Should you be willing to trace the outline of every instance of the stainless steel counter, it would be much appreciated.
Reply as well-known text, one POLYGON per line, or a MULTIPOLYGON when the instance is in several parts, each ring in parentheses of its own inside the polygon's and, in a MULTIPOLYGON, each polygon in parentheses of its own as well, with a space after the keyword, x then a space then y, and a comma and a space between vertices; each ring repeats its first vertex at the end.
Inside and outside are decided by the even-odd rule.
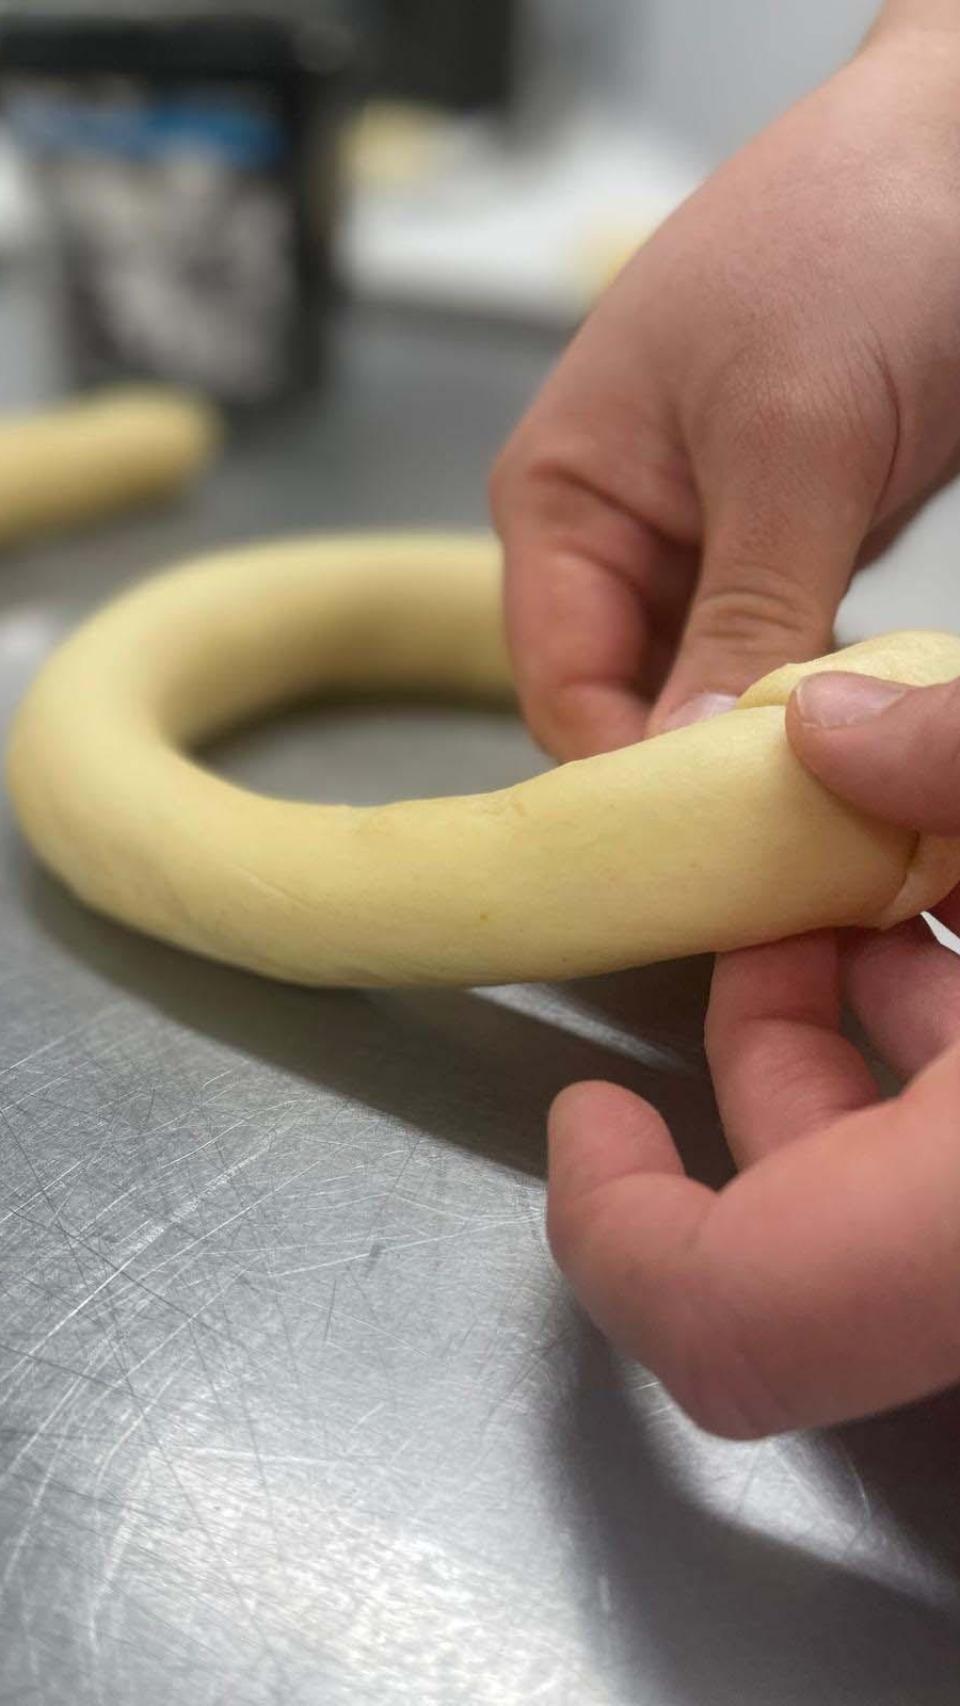
MULTIPOLYGON (((736 1447, 699 1435, 644 1372, 622 1367, 577 1313, 548 1257, 542 1226, 543 1115, 551 1093, 580 1075, 606 1075, 648 1091, 668 1116, 696 1166, 715 1177, 724 1163, 699 1041, 707 968, 698 963, 564 988, 430 994, 314 994, 269 984, 180 956, 86 915, 31 867, 4 809, 0 842, 0 1701, 90 1706, 510 1706, 954 1706, 960 1695, 960 1403, 953 1397, 827 1436, 736 1447)), ((237 448, 206 490, 177 509, 5 561, 0 570, 0 662, 6 708, 57 636, 116 585, 209 543, 313 526, 481 520, 485 463, 545 365, 548 352, 506 332, 447 332, 372 317, 346 325, 335 380, 321 405, 237 448)), ((225 744, 217 759, 229 772, 280 791, 360 800, 505 782, 537 768, 536 754, 508 718, 412 710, 295 716, 225 744)))

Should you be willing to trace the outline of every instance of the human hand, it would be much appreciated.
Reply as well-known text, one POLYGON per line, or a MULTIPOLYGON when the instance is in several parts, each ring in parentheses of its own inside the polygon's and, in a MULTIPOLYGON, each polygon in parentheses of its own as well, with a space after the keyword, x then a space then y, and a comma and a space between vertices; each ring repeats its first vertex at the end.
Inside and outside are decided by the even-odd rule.
POLYGON ((505 547, 508 628, 522 705, 534 733, 555 756, 568 759, 637 740, 648 731, 716 709, 773 666, 830 651, 834 614, 857 561, 948 474, 960 447, 960 31, 907 30, 894 19, 835 78, 776 123, 714 175, 641 250, 587 321, 501 457, 493 482, 494 512, 505 547))
MULTIPOLYGON (((821 934, 728 955, 716 966, 707 1024, 707 1049, 724 1127, 740 1174, 718 1194, 685 1176, 669 1132, 654 1108, 620 1087, 578 1084, 559 1096, 550 1119, 549 1232, 557 1259, 589 1312, 617 1345, 649 1366, 703 1427, 740 1439, 846 1419, 913 1399, 960 1380, 960 961, 917 919, 886 933, 821 934), (839 1029, 842 990, 878 1052, 909 1084, 895 1100, 882 1101, 863 1057, 839 1029)), ((863 677, 826 674, 805 680, 788 705, 787 729, 795 751, 829 788, 874 817, 934 834, 960 835, 960 681, 931 689, 901 689, 863 677)), ((947 925, 960 931, 960 888, 937 911, 947 925)))

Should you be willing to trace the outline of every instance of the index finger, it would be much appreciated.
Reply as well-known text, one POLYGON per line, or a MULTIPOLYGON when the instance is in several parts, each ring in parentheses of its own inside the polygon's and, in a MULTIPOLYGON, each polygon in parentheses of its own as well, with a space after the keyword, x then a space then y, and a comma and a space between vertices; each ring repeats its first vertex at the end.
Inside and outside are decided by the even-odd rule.
POLYGON ((836 933, 827 931, 720 956, 714 971, 706 1029, 707 1052, 726 1136, 737 1162, 742 1166, 877 1099, 877 1087, 862 1055, 840 1032, 841 998, 841 960, 836 933))
POLYGON ((621 1106, 614 1162, 600 1179, 591 1165, 582 1194, 569 1155, 593 1120, 610 1116, 593 1094, 574 1104, 566 1097, 554 1122, 551 1173, 552 1213, 561 1263, 602 1329, 654 1371, 701 1425, 729 1437, 745 1438, 848 1419, 920 1397, 960 1379, 960 1052, 960 1046, 938 1059, 900 1098, 849 1115, 768 1155, 716 1195, 679 1175, 639 1103, 632 1138, 621 1106))
POLYGON ((640 687, 653 640, 649 618, 637 584, 582 552, 560 547, 525 523, 502 528, 505 551, 505 614, 514 674, 524 714, 535 737, 553 756, 566 761, 637 742, 644 737, 650 704, 640 687))

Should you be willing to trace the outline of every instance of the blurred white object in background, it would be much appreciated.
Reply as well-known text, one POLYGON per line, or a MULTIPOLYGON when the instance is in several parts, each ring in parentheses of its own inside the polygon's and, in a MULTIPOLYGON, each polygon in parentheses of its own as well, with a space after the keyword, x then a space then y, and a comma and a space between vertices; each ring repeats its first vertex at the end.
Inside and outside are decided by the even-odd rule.
MULTIPOLYGON (((877 0, 809 0, 800 8, 764 0, 571 0, 526 0, 522 37, 521 100, 513 121, 424 118, 424 146, 412 147, 417 115, 408 113, 395 133, 394 148, 418 163, 412 171, 356 178, 341 246, 344 269, 358 293, 441 306, 500 311, 562 323, 576 321, 624 258, 716 163, 843 61, 855 47, 877 9, 877 0)), ((390 156, 390 131, 380 130, 382 157, 390 156)))
POLYGON ((0 128, 0 311, 5 359, 0 377, 0 411, 55 398, 63 388, 63 356, 57 307, 56 273, 42 208, 17 152, 0 128))
POLYGON ((18 156, 4 133, 0 130, 0 262, 24 255, 41 239, 42 221, 38 202, 30 187, 28 177, 18 156))
POLYGON ((585 106, 545 140, 510 147, 485 120, 448 120, 447 141, 422 172, 401 183, 392 176, 378 185, 367 180, 350 199, 340 253, 348 278, 359 294, 477 312, 500 312, 565 324, 579 317, 622 257, 649 233, 698 180, 697 164, 657 136, 645 136, 614 124, 585 106))

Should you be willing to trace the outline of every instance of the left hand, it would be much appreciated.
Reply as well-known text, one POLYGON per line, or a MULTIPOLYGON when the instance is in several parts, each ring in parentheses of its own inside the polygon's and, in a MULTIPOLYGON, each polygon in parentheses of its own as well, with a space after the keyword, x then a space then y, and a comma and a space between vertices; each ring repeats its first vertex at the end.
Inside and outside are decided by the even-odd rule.
MULTIPOLYGON (((591 1315, 619 1346, 649 1366, 701 1426, 730 1437, 744 1438, 849 1418, 905 1402, 960 1380, 960 959, 938 944, 920 919, 886 933, 825 933, 727 955, 716 966, 707 1024, 707 1049, 723 1123, 740 1174, 718 1194, 686 1177, 665 1122, 651 1106, 623 1089, 603 1084, 578 1084, 558 1097, 550 1121, 549 1231, 557 1258, 591 1315), (843 993, 879 1051, 908 1084, 895 1100, 881 1100, 866 1061, 839 1029, 843 993)), ((926 832, 960 835, 960 683, 891 696, 861 678, 826 674, 806 681, 788 708, 788 732, 795 750, 829 787, 873 815, 926 832)), ((947 925, 960 930, 959 889, 937 911, 947 925)))
POLYGON ((721 166, 639 251, 590 315, 499 459, 492 487, 494 513, 504 544, 507 631, 523 713, 537 739, 559 759, 583 757, 728 707, 743 688, 784 662, 830 651, 834 616, 852 573, 957 466, 960 459, 960 236, 960 14, 953 0, 951 28, 913 28, 898 7, 850 63, 721 166))

